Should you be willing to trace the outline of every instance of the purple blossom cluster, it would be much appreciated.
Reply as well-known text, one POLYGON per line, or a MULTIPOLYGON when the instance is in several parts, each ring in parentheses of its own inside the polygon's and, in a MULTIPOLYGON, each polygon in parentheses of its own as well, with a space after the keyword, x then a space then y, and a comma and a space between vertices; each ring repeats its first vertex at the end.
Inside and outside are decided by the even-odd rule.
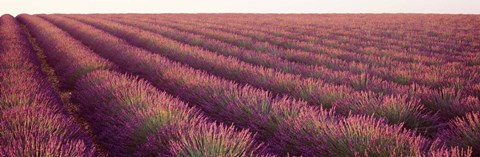
POLYGON ((43 50, 46 56, 47 62, 55 68, 55 73, 59 76, 62 88, 66 89, 73 88, 76 81, 82 76, 92 71, 103 69, 117 69, 117 66, 107 60, 100 57, 93 52, 87 47, 80 42, 72 38, 65 32, 39 17, 23 14, 16 17, 19 21, 25 24, 27 28, 31 31, 32 35, 43 50))
POLYGON ((95 71, 87 75, 77 82, 73 97, 78 101, 80 115, 84 117, 91 124, 93 133, 97 136, 99 143, 105 147, 112 156, 208 156, 256 156, 262 153, 261 146, 255 142, 253 136, 247 130, 237 131, 231 127, 208 122, 203 114, 194 108, 190 108, 184 103, 163 92, 161 92, 145 81, 137 78, 108 71, 95 71))
POLYGON ((40 64, 27 36, 19 23, 10 15, 4 15, 0 17, 0 121, 0 156, 94 156, 94 149, 90 139, 83 131, 82 127, 76 123, 74 119, 69 115, 52 86, 40 68, 40 64))

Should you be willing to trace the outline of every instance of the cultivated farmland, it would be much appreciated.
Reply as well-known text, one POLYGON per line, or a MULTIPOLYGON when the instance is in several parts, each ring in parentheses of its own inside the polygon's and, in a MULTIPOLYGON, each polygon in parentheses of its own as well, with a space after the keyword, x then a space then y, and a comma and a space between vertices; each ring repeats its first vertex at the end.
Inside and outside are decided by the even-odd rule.
POLYGON ((480 156, 480 15, 382 14, 111 14, 44 14, 32 15, 22 14, 15 17, 3 14, 0 20, 0 156, 386 156, 480 156))

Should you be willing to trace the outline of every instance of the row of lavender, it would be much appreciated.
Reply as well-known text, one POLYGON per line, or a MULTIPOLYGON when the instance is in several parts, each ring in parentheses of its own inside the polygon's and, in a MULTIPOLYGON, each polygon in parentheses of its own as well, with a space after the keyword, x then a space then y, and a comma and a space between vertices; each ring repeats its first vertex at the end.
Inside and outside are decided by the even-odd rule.
MULTIPOLYGON (((323 83, 321 80, 311 79, 306 79, 293 75, 277 72, 271 69, 266 69, 262 67, 258 67, 236 60, 236 58, 230 58, 207 51, 205 51, 197 47, 193 47, 176 42, 151 32, 144 31, 138 28, 126 26, 107 21, 84 17, 80 19, 114 34, 129 39, 128 41, 133 44, 166 56, 170 59, 184 63, 190 66, 227 79, 254 86, 260 88, 267 89, 275 94, 286 94, 306 101, 311 105, 317 106, 322 105, 325 107, 336 106, 336 110, 345 115, 351 112, 356 114, 373 115, 377 117, 386 118, 390 124, 395 124, 404 123, 407 128, 415 129, 428 134, 440 130, 442 124, 457 116, 462 116, 471 111, 478 111, 479 106, 475 102, 468 104, 453 101, 442 104, 432 102, 425 105, 429 110, 426 110, 420 102, 407 96, 397 95, 390 96, 368 92, 357 92, 344 86, 337 86, 323 83), (441 112, 440 116, 430 114, 433 112, 441 112)), ((422 89, 416 89, 420 92, 414 95, 423 100, 435 101, 442 100, 443 96, 441 93, 433 93, 423 92, 422 89)))
MULTIPOLYGON (((475 91, 475 86, 466 84, 457 87, 447 88, 440 90, 435 90, 417 84, 412 86, 400 85, 395 83, 380 79, 370 75, 346 73, 339 71, 333 71, 326 68, 315 66, 307 66, 300 64, 285 61, 280 58, 267 54, 263 54, 259 52, 246 51, 235 46, 223 43, 217 40, 213 40, 209 37, 221 39, 214 36, 223 33, 210 33, 208 37, 189 33, 181 32, 184 28, 178 31, 167 28, 163 25, 159 25, 143 22, 136 22, 132 20, 120 20, 118 19, 126 16, 113 16, 112 20, 125 24, 134 26, 161 34, 173 39, 196 46, 201 46, 210 50, 226 56, 233 56, 243 61, 256 65, 272 68, 278 71, 290 73, 320 79, 325 82, 349 86, 356 90, 365 90, 372 91, 376 93, 395 94, 404 95, 408 97, 412 96, 421 100, 421 102, 428 109, 434 112, 440 112, 440 117, 448 120, 454 117, 463 115, 469 111, 478 111, 478 107, 480 102, 475 91), (465 90, 460 89, 465 87, 465 90)), ((190 29, 186 31, 193 31, 202 34, 208 33, 210 31, 201 31, 205 29, 190 29)), ((230 40, 235 41, 235 36, 230 36, 230 40)), ((223 41, 229 42, 224 37, 223 41)), ((470 69, 464 71, 475 71, 470 69)), ((289 52, 284 55, 289 55, 289 52)))
MULTIPOLYGON (((469 34, 479 33, 471 28, 472 24, 464 20, 454 22, 436 18, 437 21, 432 21, 432 23, 446 23, 442 28, 424 28, 418 25, 419 21, 427 20, 419 16, 420 20, 415 20, 412 25, 394 32, 396 34, 402 34, 413 29, 419 30, 421 32, 413 43, 408 43, 390 44, 393 46, 400 46, 404 48, 386 48, 370 49, 370 47, 366 47, 362 40, 349 40, 358 36, 368 36, 369 32, 362 32, 361 34, 346 36, 336 41, 340 42, 346 39, 339 48, 356 53, 371 56, 380 56, 379 61, 384 62, 384 58, 390 58, 398 60, 401 65, 393 64, 396 72, 402 69, 399 78, 405 78, 406 83, 417 82, 436 89, 440 88, 451 87, 466 93, 478 96, 478 87, 480 80, 476 79, 479 69, 478 63, 480 55, 476 53, 479 49, 478 44, 478 40, 472 40, 469 34), (468 34, 464 34, 452 29, 458 27, 468 34), (443 48, 436 51, 427 48, 439 46, 443 48), (448 34, 450 35, 440 35, 431 37, 431 34, 448 34), (423 48, 413 48, 418 44, 423 48), (430 31, 424 35, 424 31, 430 31), (446 44, 451 46, 442 47, 446 44), (409 69, 398 68, 400 67, 405 67, 409 69), (427 39, 422 40, 425 36, 427 39), (448 42, 454 42, 453 44, 448 42)), ((357 26, 356 30, 365 31, 370 31, 375 33, 393 30, 390 26, 388 30, 380 29, 373 30, 367 26, 357 26)), ((333 29, 335 30, 325 31, 330 34, 342 33, 349 32, 347 34, 354 31, 350 29, 333 29)), ((407 21, 405 20, 399 20, 392 22, 385 20, 387 24, 382 25, 397 25, 407 21)), ((471 17, 465 17, 445 16, 445 19, 457 20, 461 18, 475 20, 471 17)), ((296 32, 303 31, 295 28, 294 34, 288 35, 290 41, 294 35, 301 36, 296 32)), ((281 31, 277 30, 266 32, 270 34, 280 34, 288 31, 281 31)), ((411 40, 407 37, 395 38, 395 40, 400 41, 411 40)), ((314 44, 322 46, 329 46, 323 43, 312 42, 309 44, 314 44)), ((385 44, 384 40, 378 40, 374 42, 380 45, 385 44)), ((379 62, 375 60, 367 60, 366 64, 379 62)), ((356 26, 354 24, 348 24, 344 27, 349 27, 356 26)), ((321 29, 314 32, 309 32, 314 36, 321 29)), ((297 39, 305 43, 307 39, 297 39)), ((341 25, 345 22, 335 21, 341 25)), ((240 31, 244 35, 246 31, 240 31)), ((377 69, 371 72, 381 71, 377 69)), ((390 38, 387 34, 386 38, 390 38)), ((393 76, 392 80, 396 80, 393 76)), ((270 36, 265 38, 272 38, 270 36)), ((393 66, 390 65, 386 68, 393 66)), ((335 52, 335 50, 330 51, 335 52)))
MULTIPOLYGON (((58 16, 52 15, 46 16, 42 17, 64 29, 83 42, 103 57, 107 58, 116 63, 126 71, 139 75, 150 81, 157 87, 171 93, 201 108, 210 118, 224 122, 232 123, 241 128, 247 128, 259 134, 258 140, 266 142, 272 152, 279 154, 291 154, 316 155, 320 154, 329 155, 355 155, 355 153, 377 155, 382 155, 376 153, 391 153, 415 155, 430 153, 459 153, 455 147, 453 151, 447 150, 437 140, 433 141, 415 135, 411 132, 403 130, 400 126, 390 126, 375 118, 362 116, 351 116, 345 117, 337 116, 331 111, 325 111, 321 109, 309 107, 304 103, 286 98, 274 98, 267 92, 246 86, 241 87, 233 83, 184 66, 147 51, 132 46, 120 39, 87 25, 58 16), (348 143, 357 143, 352 146, 348 143), (371 139, 366 141, 362 138, 371 139)), ((149 44, 160 44, 152 40, 149 44)), ((102 29, 108 29, 105 25, 102 29)), ((136 36, 133 40, 138 40, 136 36)))
POLYGON ((368 90, 380 93, 392 94, 397 93, 401 93, 399 89, 404 89, 406 88, 390 82, 386 82, 374 77, 368 78, 370 76, 352 74, 348 72, 341 71, 337 71, 321 66, 313 66, 300 64, 293 62, 287 61, 277 56, 263 53, 251 50, 244 49, 233 44, 229 44, 220 40, 209 38, 208 36, 190 33, 164 26, 166 25, 155 24, 127 19, 122 19, 122 17, 112 18, 110 19, 123 24, 130 25, 161 34, 169 38, 194 46, 199 46, 213 52, 228 56, 235 57, 242 61, 256 65, 260 65, 269 68, 286 73, 297 74, 307 77, 320 79, 326 82, 338 85, 346 84, 357 90, 368 90))
POLYGON ((347 87, 327 84, 320 80, 305 78, 301 78, 298 76, 277 72, 271 69, 260 67, 243 62, 236 59, 222 56, 209 51, 205 51, 197 47, 193 47, 179 43, 154 33, 148 32, 134 27, 130 27, 103 20, 99 20, 83 18, 83 20, 114 34, 129 39, 130 43, 147 49, 151 51, 165 56, 172 60, 178 61, 193 67, 221 77, 241 83, 268 90, 276 94, 286 94, 307 101, 310 105, 317 106, 330 107, 335 104, 343 114, 348 114, 352 105, 356 105, 358 100, 366 100, 360 98, 372 98, 368 100, 374 104, 367 107, 358 108, 353 112, 366 114, 377 113, 376 116, 383 117, 387 117, 390 123, 405 123, 408 128, 427 127, 434 124, 435 118, 427 113, 424 108, 420 107, 418 102, 410 102, 404 97, 389 97, 372 93, 358 93, 347 87), (392 105, 398 106, 395 109, 392 105), (387 114, 389 113, 399 113, 397 114, 387 114), (400 105, 396 103, 405 104, 400 105))
POLYGON ((87 122, 97 144, 112 156, 166 156, 233 156, 256 155, 263 153, 262 146, 253 141, 253 136, 247 131, 237 131, 232 127, 210 123, 196 108, 190 108, 182 102, 156 89, 145 81, 107 70, 119 70, 117 66, 109 61, 98 56, 87 47, 50 23, 38 17, 27 15, 21 15, 17 18, 32 31, 33 36, 37 38, 39 44, 44 50, 48 63, 53 66, 57 74, 61 76, 61 84, 64 89, 73 89, 73 98, 77 105, 77 114, 87 122))
MULTIPOLYGON (((194 21, 211 24, 210 27, 234 27, 242 29, 255 29, 256 33, 271 33, 276 32, 272 35, 303 41, 316 42, 332 48, 334 43, 338 43, 339 48, 350 51, 354 51, 359 47, 373 47, 382 49, 386 48, 398 51, 394 54, 391 52, 384 52, 393 55, 394 59, 400 59, 406 57, 412 58, 414 60, 403 60, 409 62, 420 62, 428 64, 443 63, 445 58, 436 58, 440 56, 447 57, 445 53, 452 49, 443 49, 439 52, 432 54, 421 50, 433 46, 448 46, 458 50, 469 50, 476 49, 467 43, 461 41, 461 34, 449 34, 455 37, 446 38, 442 35, 449 33, 453 27, 449 26, 454 19, 463 17, 447 16, 443 20, 438 17, 431 17, 419 16, 414 20, 410 17, 404 16, 394 17, 398 19, 390 20, 385 18, 393 18, 391 14, 383 17, 376 17, 369 15, 376 19, 360 18, 353 16, 348 16, 340 15, 335 17, 319 16, 308 19, 282 17, 283 22, 265 17, 261 17, 257 20, 253 20, 233 18, 227 18, 220 20, 207 17, 201 18, 184 18, 181 20, 194 21), (440 22, 445 22, 444 28, 432 28, 432 26, 415 26, 425 20, 430 20, 434 26, 440 22), (408 47, 410 56, 400 56, 404 51, 399 51, 400 49, 408 47), (404 29, 397 26, 404 24, 404 29), (427 56, 435 56, 435 58, 427 58, 427 56), (422 28, 414 30, 412 27, 422 28), (292 23, 298 23, 293 26, 292 23)), ((471 26, 467 21, 461 21, 461 27, 466 28, 471 26)), ((465 17, 473 20, 472 17, 465 17)), ((433 48, 428 50, 433 52, 433 48)))
MULTIPOLYGON (((305 39, 296 39, 302 34, 278 35, 288 31, 279 29, 276 25, 258 26, 254 24, 238 26, 235 22, 220 22, 213 20, 214 22, 223 24, 219 26, 213 25, 208 23, 213 21, 190 22, 196 20, 193 19, 188 22, 181 22, 174 20, 170 23, 168 18, 156 18, 156 20, 145 20, 151 23, 160 23, 178 29, 202 34, 206 34, 211 37, 233 43, 245 48, 271 51, 275 52, 279 51, 284 51, 290 47, 285 47, 285 42, 291 42, 286 45, 298 45, 304 48, 298 48, 293 47, 288 54, 300 57, 305 48, 308 52, 316 52, 307 57, 301 58, 292 61, 307 63, 305 61, 311 62, 320 61, 324 59, 318 55, 330 54, 331 60, 342 64, 325 64, 330 68, 346 67, 341 69, 347 70, 349 69, 358 74, 358 68, 364 69, 359 72, 365 71, 388 81, 392 81, 402 84, 409 84, 413 82, 431 87, 440 88, 444 87, 461 88, 465 88, 465 90, 460 90, 472 95, 478 95, 480 89, 479 80, 474 78, 479 74, 471 71, 479 70, 478 66, 466 66, 462 63, 448 63, 450 62, 464 62, 468 65, 474 62, 475 56, 471 57, 472 52, 454 52, 462 54, 459 58, 454 53, 446 54, 442 57, 431 53, 424 55, 414 54, 418 51, 411 50, 407 53, 397 53, 404 51, 395 49, 378 49, 364 48, 362 44, 357 44, 357 48, 344 48, 344 50, 340 50, 329 48, 321 48, 327 46, 323 43, 319 43, 305 39), (270 31, 256 31, 266 27, 270 31), (313 48, 308 47, 318 47, 319 50, 308 50, 313 48), (452 61, 446 55, 457 58, 452 61), (302 46, 301 42, 305 44, 310 44, 310 46, 302 46), (436 68, 441 64, 443 69, 436 68), (351 69, 354 64, 357 68, 351 69), (466 70, 459 70, 461 68, 466 70), (280 47, 280 50, 276 46, 280 47)), ((332 34, 343 31, 338 29, 327 32, 332 34)), ((316 38, 316 40, 324 40, 324 38, 316 38)), ((156 15, 150 18, 155 19, 156 15)), ((265 18, 259 21, 266 21, 265 18)), ((353 42, 346 42, 349 44, 353 42)))
MULTIPOLYGON (((436 91, 424 86, 415 85, 411 86, 400 85, 373 77, 368 75, 346 73, 339 71, 333 71, 324 67, 314 66, 308 66, 286 61, 274 56, 259 52, 246 50, 235 46, 235 45, 223 43, 222 41, 212 39, 206 36, 183 32, 160 25, 143 22, 137 22, 133 20, 119 20, 127 16, 115 16, 112 20, 120 23, 134 26, 161 34, 167 37, 195 46, 200 46, 214 52, 222 55, 235 57, 242 61, 256 65, 274 69, 283 72, 320 79, 328 83, 333 83, 339 85, 348 85, 354 89, 347 91, 345 95, 356 95, 348 92, 353 90, 368 91, 372 91, 376 93, 380 93, 398 95, 405 95, 399 97, 413 97, 420 100, 428 109, 434 112, 440 112, 440 117, 446 119, 450 119, 456 116, 460 116, 469 111, 474 111, 478 110, 479 99, 472 96, 467 96, 463 93, 458 93, 457 90, 448 88, 440 91, 436 91)), ((336 107, 346 113, 353 108, 349 106, 342 105, 336 107)), ((354 110, 354 112, 361 113, 371 113, 372 110, 362 111, 358 111, 354 110)), ((363 99, 367 95, 374 95, 370 93, 361 93, 363 99)), ((193 29, 189 31, 204 33, 198 30, 193 29)))
POLYGON ((209 28, 223 29, 230 28, 225 31, 244 30, 242 34, 254 35, 258 39, 268 38, 275 36, 298 40, 297 42, 310 42, 319 44, 323 46, 332 47, 332 44, 338 43, 336 47, 348 51, 361 52, 362 48, 368 47, 393 50, 398 52, 391 52, 373 53, 373 55, 387 54, 394 59, 407 62, 419 62, 427 64, 432 64, 445 63, 446 60, 457 60, 464 61, 464 58, 456 58, 459 53, 454 51, 466 51, 464 55, 470 55, 479 48, 474 46, 477 41, 469 39, 472 34, 479 34, 471 27, 476 27, 467 21, 470 20, 476 20, 475 17, 470 16, 439 16, 435 17, 421 16, 416 16, 416 19, 406 16, 395 17, 394 15, 387 15, 383 17, 375 17, 375 15, 366 15, 376 19, 360 18, 353 16, 337 15, 339 16, 320 16, 303 19, 301 15, 296 18, 283 17, 269 18, 269 16, 261 17, 256 20, 250 20, 248 16, 236 16, 226 17, 221 20, 214 18, 214 16, 205 16, 199 15, 199 17, 180 16, 174 20, 171 18, 164 18, 164 20, 176 22, 181 21, 188 21, 203 25, 207 24, 209 28), (465 31, 452 34, 454 29, 462 29, 465 31), (408 50, 409 55, 404 55, 402 49, 408 50), (427 20, 431 21, 428 26, 422 25, 427 20), (443 27, 438 27, 438 23, 444 23, 443 27), (435 51, 436 47, 443 48, 435 51), (391 20, 385 18, 398 18, 391 20), (459 22, 460 18, 466 19, 459 22), (403 25, 403 29, 397 25, 403 25), (283 21, 275 20, 281 18, 283 21), (381 24, 374 22, 382 22, 381 24))
POLYGON ((22 28, 12 16, 8 15, 3 15, 0 19, 0 109, 0 156, 90 156, 94 155, 94 150, 88 136, 83 131, 82 127, 76 124, 74 119, 69 115, 58 95, 54 90, 51 84, 42 72, 40 68, 40 64, 27 36, 22 28))
MULTIPOLYGON (((189 31, 199 31, 213 37, 227 39, 236 39, 245 43, 243 47, 249 48, 250 43, 255 43, 268 41, 267 46, 278 51, 275 46, 285 49, 285 42, 291 41, 293 45, 298 45, 305 48, 291 48, 295 50, 289 55, 301 54, 300 52, 305 49, 313 49, 307 47, 318 47, 319 51, 311 50, 306 52, 317 52, 310 55, 314 58, 321 58, 316 56, 324 54, 328 54, 331 59, 338 60, 337 62, 347 61, 349 66, 368 68, 362 70, 384 79, 386 81, 393 81, 400 84, 410 84, 414 82, 425 86, 437 88, 454 87, 466 88, 467 94, 478 94, 479 89, 474 86, 479 84, 480 80, 474 78, 479 74, 474 72, 480 68, 477 66, 464 66, 470 64, 471 60, 476 58, 471 56, 472 52, 458 52, 442 55, 449 55, 447 57, 429 53, 426 55, 416 55, 417 51, 411 50, 407 53, 402 53, 403 50, 392 49, 388 48, 382 49, 363 48, 361 43, 355 48, 345 48, 342 50, 321 47, 328 47, 328 45, 316 42, 309 42, 305 39, 288 39, 296 36, 295 35, 281 36, 275 36, 286 31, 272 29, 276 26, 256 26, 250 29, 239 26, 233 28, 229 26, 236 23, 226 23, 227 26, 219 26, 205 25, 205 21, 198 23, 190 23, 171 24, 163 22, 167 20, 158 19, 153 23, 160 23, 189 31), (265 27, 275 30, 276 31, 261 32, 256 31, 265 27), (302 42, 310 44, 312 46, 303 46, 297 42, 302 42), (453 62, 448 57, 457 57, 453 62), (259 40, 257 36, 263 37, 259 40), (457 55, 454 53, 460 53, 461 55, 457 55), (437 68, 441 65, 442 69, 437 68)), ((339 29, 328 32, 332 34, 343 31, 339 29)), ((338 65, 332 65, 327 67, 333 68, 344 65, 340 64, 338 65)), ((300 59, 296 61, 304 62, 310 59, 300 59)), ((358 71, 354 69, 349 69, 357 73, 358 71)), ((353 42, 346 42, 349 44, 353 42)), ((473 51, 476 49, 469 49, 473 51)), ((353 67, 346 67, 347 69, 353 67)))
MULTIPOLYGON (((314 63, 316 62, 312 59, 323 58, 330 58, 339 63, 344 63, 342 64, 326 64, 331 68, 340 68, 340 70, 350 70, 356 73, 367 71, 383 78, 403 84, 411 83, 413 81, 424 84, 431 84, 431 82, 421 80, 421 77, 415 78, 407 78, 403 75, 414 73, 426 75, 424 74, 435 75, 426 65, 413 63, 418 67, 423 67, 420 69, 413 70, 405 63, 411 59, 409 57, 415 55, 404 55, 398 56, 400 53, 391 53, 396 55, 389 55, 389 52, 368 50, 368 53, 358 52, 359 49, 351 49, 343 50, 336 48, 329 48, 328 45, 324 46, 326 44, 319 44, 315 42, 309 42, 275 36, 275 34, 283 33, 280 31, 271 31, 268 33, 256 31, 261 28, 254 27, 249 29, 233 27, 213 27, 214 29, 210 28, 213 25, 206 25, 208 28, 203 28, 204 23, 180 22, 175 20, 176 24, 166 24, 178 28, 188 29, 190 31, 194 30, 206 33, 214 37, 226 39, 237 39, 236 42, 244 47, 252 49, 258 46, 252 44, 258 41, 268 49, 278 51, 277 46, 280 47, 280 51, 291 49, 295 49, 289 53, 298 57, 305 53, 314 58, 308 59, 297 59, 295 61, 307 64, 306 61, 314 63), (388 71, 388 67, 392 67, 395 66, 397 70, 395 71, 388 71), (262 36, 259 40, 258 36, 262 36), (397 60, 391 60, 397 58, 397 60)), ((164 20, 156 20, 155 23, 160 23, 165 24, 164 20)))
POLYGON ((252 16, 224 16, 221 21, 212 16, 196 17, 188 19, 192 20, 205 22, 207 21, 225 24, 231 23, 247 26, 263 25, 259 30, 281 30, 284 32, 278 32, 279 35, 286 36, 290 38, 301 37, 307 37, 315 41, 315 36, 325 36, 325 41, 345 38, 353 44, 362 43, 362 46, 372 46, 382 48, 386 47, 395 48, 408 48, 424 55, 438 55, 442 56, 448 53, 467 50, 473 52, 479 48, 474 44, 479 42, 471 39, 478 39, 479 32, 471 28, 476 27, 474 22, 479 17, 466 15, 366 15, 321 15, 285 16, 281 17, 282 21, 267 15, 262 16, 257 16, 257 20, 250 20, 252 16), (460 32, 452 33, 452 31, 464 30, 460 32), (429 54, 428 51, 436 53, 437 54, 429 54), (296 26, 291 24, 296 22, 296 26), (273 25, 276 29, 271 29, 273 25))
MULTIPOLYGON (((463 130, 470 133, 461 135, 464 137, 478 137, 478 133, 474 133, 475 127, 471 127, 478 125, 472 116, 473 114, 465 114, 473 111, 478 113, 480 105, 478 98, 479 88, 478 81, 480 80, 474 78, 478 73, 478 65, 472 64, 472 60, 477 58, 469 58, 472 54, 466 51, 464 56, 457 56, 454 51, 450 56, 454 57, 459 64, 452 64, 446 63, 439 64, 442 68, 443 75, 448 74, 447 79, 440 78, 439 80, 445 80, 449 82, 457 80, 460 84, 452 84, 447 83, 449 87, 436 91, 437 90, 426 89, 426 92, 422 91, 417 93, 422 101, 422 104, 433 111, 440 112, 440 117, 447 120, 457 117, 470 117, 470 131, 463 130)), ((131 25, 152 31, 180 41, 188 43, 188 39, 175 38, 173 34, 183 34, 182 29, 179 31, 173 31, 169 36, 168 31, 172 31, 159 26, 170 25, 162 21, 169 20, 170 19, 157 19, 157 21, 150 22, 149 24, 154 24, 156 27, 140 22, 131 22, 134 20, 132 19, 125 18, 129 20, 123 20, 113 19, 113 20, 124 24, 131 25), (155 25, 161 23, 162 25, 155 25)), ((361 103, 356 103, 349 106, 354 112, 357 110, 375 110, 375 108, 371 109, 369 105, 379 106, 374 103, 379 101, 377 99, 373 99, 367 94, 359 97, 361 103)), ((201 35, 205 29, 200 28, 197 26, 206 23, 204 20, 199 23, 178 24, 176 28, 194 27, 189 31, 194 31, 201 35)), ((426 66, 408 65, 409 66, 428 71, 428 69, 439 70, 438 66, 432 66, 429 68, 422 68, 426 66)), ((205 41, 193 40, 194 44, 189 45, 197 45, 208 48, 211 45, 197 44, 205 41)), ((261 28, 259 27, 254 27, 243 32, 243 34, 253 32, 261 28)), ((478 139, 476 140, 467 140, 470 145, 474 146, 478 145, 478 139)), ((225 38, 224 40, 235 42, 239 42, 235 37, 225 38)), ((407 103, 395 103, 394 101, 392 106, 401 105, 411 105, 407 103)), ((409 54, 397 57, 409 58, 407 57, 414 56, 409 54)), ((212 35, 225 33, 223 32, 210 33, 212 35)), ((428 58, 432 56, 437 57, 437 54, 429 54, 428 58)), ((234 30, 230 27, 224 27, 229 31, 234 30)), ((236 24, 232 20, 231 23, 226 22, 223 24, 236 24)), ((220 48, 216 47, 217 51, 225 51, 220 48)), ((447 58, 440 58, 450 61, 453 59, 447 58)), ((280 32, 276 31, 270 33, 273 34, 277 34, 280 32)), ((380 99, 380 101, 385 100, 389 103, 388 99, 380 99)), ((423 79, 429 79, 432 77, 426 77, 423 79)), ((475 50, 473 46, 470 50, 475 50)), ((242 25, 246 27, 251 25, 242 25)), ((240 58, 243 56, 234 56, 240 58)), ((444 84, 443 82, 439 82, 439 84, 444 84)), ((211 48, 213 52, 215 48, 211 48)), ((408 91, 402 90, 404 93, 408 91)), ((245 43, 241 43, 238 45, 245 44, 245 43)), ((422 64, 429 64, 428 62, 422 64)), ((213 25, 207 25, 211 27, 213 25)), ((435 38, 429 38, 432 40, 435 38)), ((425 60, 425 58, 419 58, 425 60)), ((404 62, 398 62, 402 64, 404 62)), ((396 68, 398 66, 392 66, 396 68)), ((171 20, 175 22, 176 20, 171 20)), ((208 39, 208 37, 203 39, 208 39)), ((446 55, 450 54, 442 54, 446 55)), ((391 114, 395 113, 387 113, 391 114)))

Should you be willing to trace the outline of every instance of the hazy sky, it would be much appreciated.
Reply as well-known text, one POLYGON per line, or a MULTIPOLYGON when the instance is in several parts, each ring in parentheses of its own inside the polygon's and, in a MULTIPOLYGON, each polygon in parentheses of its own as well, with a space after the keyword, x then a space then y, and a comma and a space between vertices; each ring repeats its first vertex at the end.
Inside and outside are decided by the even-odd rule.
POLYGON ((0 0, 0 14, 7 13, 14 15, 21 13, 28 13, 32 14, 37 13, 228 13, 308 13, 452 13, 475 14, 480 14, 480 0, 229 0, 172 0, 168 1, 162 0, 0 0))

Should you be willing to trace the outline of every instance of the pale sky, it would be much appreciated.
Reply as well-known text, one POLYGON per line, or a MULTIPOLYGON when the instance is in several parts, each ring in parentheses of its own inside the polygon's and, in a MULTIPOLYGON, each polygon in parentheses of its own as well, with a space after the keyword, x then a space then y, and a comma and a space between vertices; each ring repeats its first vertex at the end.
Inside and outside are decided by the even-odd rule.
POLYGON ((0 0, 0 14, 8 13, 14 15, 21 13, 27 13, 31 14, 40 13, 427 13, 480 14, 480 0, 229 0, 172 0, 168 1, 164 0, 67 0, 0 0))

